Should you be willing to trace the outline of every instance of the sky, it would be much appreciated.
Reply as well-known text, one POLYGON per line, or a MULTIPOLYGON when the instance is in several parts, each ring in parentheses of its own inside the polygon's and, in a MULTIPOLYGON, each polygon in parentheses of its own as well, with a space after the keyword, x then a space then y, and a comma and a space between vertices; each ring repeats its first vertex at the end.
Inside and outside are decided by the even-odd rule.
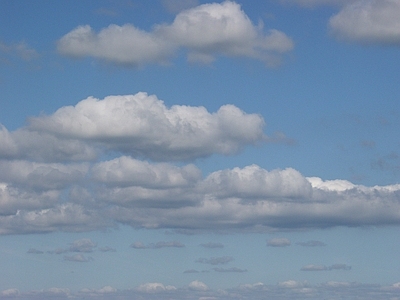
POLYGON ((0 1, 0 299, 192 299, 201 300, 234 299, 400 299, 400 104, 400 0, 274 0, 252 1, 155 0, 39 1, 0 1))

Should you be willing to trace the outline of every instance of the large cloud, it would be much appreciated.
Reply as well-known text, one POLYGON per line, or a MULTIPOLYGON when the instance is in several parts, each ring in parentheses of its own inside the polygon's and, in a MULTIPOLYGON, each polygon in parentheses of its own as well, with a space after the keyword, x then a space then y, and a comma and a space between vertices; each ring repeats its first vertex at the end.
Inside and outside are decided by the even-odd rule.
POLYGON ((203 107, 178 106, 166 107, 163 102, 155 96, 150 96, 145 93, 137 93, 136 95, 116 96, 109 96, 102 100, 91 97, 80 102, 75 106, 62 107, 50 116, 43 116, 30 119, 29 129, 71 139, 101 144, 110 149, 120 151, 131 155, 147 157, 158 160, 185 160, 208 156, 214 153, 233 154, 240 150, 244 145, 254 144, 266 138, 263 133, 264 122, 261 116, 254 114, 247 114, 235 106, 231 105, 224 105, 215 113, 210 113, 203 107))
POLYGON ((192 61, 210 62, 214 60, 216 55, 237 56, 247 57, 263 61, 269 65, 274 65, 280 62, 280 55, 293 49, 293 41, 282 32, 272 29, 264 35, 262 25, 254 26, 248 17, 236 2, 226 1, 222 3, 205 4, 182 11, 176 17, 172 24, 156 25, 151 33, 139 29, 130 24, 121 26, 111 25, 97 33, 88 25, 78 27, 61 38, 58 42, 58 51, 64 55, 75 57, 91 56, 115 63, 131 66, 136 66, 151 63, 158 63, 165 64, 180 48, 188 49, 188 59, 192 61))
POLYGON ((360 0, 346 5, 339 13, 331 18, 329 24, 333 34, 340 39, 362 43, 369 44, 396 45, 400 45, 400 2, 397 0, 360 0))

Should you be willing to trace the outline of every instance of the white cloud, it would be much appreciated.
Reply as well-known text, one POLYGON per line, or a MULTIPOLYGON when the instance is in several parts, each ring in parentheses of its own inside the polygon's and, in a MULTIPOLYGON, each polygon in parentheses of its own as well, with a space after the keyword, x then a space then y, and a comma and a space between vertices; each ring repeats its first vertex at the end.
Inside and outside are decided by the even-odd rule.
POLYGON ((189 288, 190 290, 201 291, 207 291, 209 289, 207 285, 204 283, 200 281, 196 280, 194 281, 193 281, 189 284, 189 288))
POLYGON ((224 105, 215 113, 209 113, 204 107, 174 106, 167 108, 162 101, 155 96, 150 96, 145 93, 137 93, 136 95, 116 96, 110 96, 102 100, 91 97, 80 102, 75 106, 69 106, 58 109, 53 115, 31 118, 29 128, 34 130, 68 138, 96 142, 114 150, 136 156, 138 155, 160 160, 182 160, 208 156, 214 153, 229 154, 234 154, 244 146, 262 141, 265 137, 263 133, 264 121, 262 117, 256 114, 247 114, 235 106, 231 105, 224 105))
POLYGON ((257 27, 253 25, 251 21, 238 4, 229 0, 222 3, 205 4, 182 11, 177 15, 172 24, 155 25, 153 31, 147 32, 139 29, 130 24, 121 26, 111 25, 97 33, 88 25, 78 27, 61 38, 58 42, 58 52, 64 55, 75 57, 93 56, 113 63, 131 66, 138 66, 150 63, 166 64, 173 55, 181 48, 188 49, 188 60, 208 63, 214 60, 216 55, 241 56, 260 60, 269 65, 276 65, 280 60, 282 54, 293 49, 293 41, 282 32, 271 28, 265 35, 261 24, 257 27))
POLYGON ((303 266, 301 269, 301 271, 327 271, 328 269, 329 268, 324 265, 318 265, 308 264, 310 265, 303 266))
POLYGON ((397 0, 360 0, 348 4, 337 14, 330 19, 329 24, 332 32, 337 38, 349 41, 358 42, 364 44, 400 45, 400 20, 398 16, 400 15, 400 2, 397 0))
POLYGON ((267 241, 267 246, 274 247, 286 247, 291 245, 291 243, 289 239, 285 238, 274 238, 267 241))
POLYGON ((69 251, 74 252, 86 252, 84 253, 93 252, 94 247, 97 247, 97 244, 95 243, 90 239, 85 238, 83 239, 76 240, 70 245, 69 250, 69 251))
POLYGON ((176 287, 169 285, 165 286, 164 284, 160 283, 146 283, 137 287, 137 290, 141 292, 148 293, 155 293, 167 291, 175 291, 176 289, 176 287))

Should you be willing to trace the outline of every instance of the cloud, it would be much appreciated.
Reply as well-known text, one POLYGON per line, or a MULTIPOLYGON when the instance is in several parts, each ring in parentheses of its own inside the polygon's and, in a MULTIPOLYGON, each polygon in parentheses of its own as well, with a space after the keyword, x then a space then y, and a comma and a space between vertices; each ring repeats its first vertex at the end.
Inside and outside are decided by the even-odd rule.
POLYGON ((193 273, 200 273, 200 272, 194 269, 190 269, 189 270, 185 270, 183 273, 187 274, 186 273, 188 274, 193 273))
POLYGON ((214 268, 212 269, 216 272, 229 273, 242 273, 247 272, 247 269, 241 269, 236 267, 233 267, 229 268, 214 268))
POLYGON ((312 240, 304 242, 298 242, 295 244, 305 247, 321 247, 326 246, 326 244, 320 241, 312 240))
POLYGON ((87 238, 83 239, 76 240, 72 243, 71 244, 69 248, 69 251, 74 252, 81 252, 88 253, 93 252, 94 248, 98 247, 96 246, 98 245, 90 240, 92 239, 85 239, 87 238))
MULTIPOLYGON (((279 63, 283 53, 293 50, 293 41, 282 32, 275 29, 269 29, 265 35, 261 24, 257 27, 253 25, 251 21, 238 4, 230 1, 219 3, 205 4, 184 10, 177 14, 172 24, 153 25, 153 31, 149 32, 141 30, 130 24, 126 24, 122 26, 111 25, 97 33, 88 25, 80 26, 63 36, 57 43, 57 49, 60 54, 72 57, 81 57, 90 56, 117 64, 136 67, 150 63, 165 64, 169 63, 170 58, 181 49, 186 49, 188 53, 188 60, 206 63, 210 63, 219 55, 234 57, 245 57, 260 60, 271 66, 279 63)), ((171 8, 170 1, 165 1, 164 4, 171 8)), ((179 4, 195 4, 186 2, 179 4)))
POLYGON ((333 35, 339 39, 364 44, 376 44, 392 46, 400 46, 400 21, 398 17, 400 13, 400 2, 396 0, 358 0, 360 1, 351 2, 347 5, 337 14, 330 18, 329 22, 329 26, 333 35))
POLYGON ((162 241, 155 243, 151 243, 147 245, 145 245, 141 242, 137 242, 139 241, 132 243, 131 246, 132 248, 137 249, 151 249, 170 248, 181 248, 185 247, 185 245, 178 241, 171 241, 165 242, 167 241, 162 241))
POLYGON ((247 114, 233 105, 224 105, 215 113, 209 113, 204 107, 174 106, 167 108, 162 101, 155 96, 150 96, 145 93, 137 93, 136 95, 116 96, 109 96, 102 100, 91 97, 81 101, 75 106, 69 106, 58 109, 53 115, 31 118, 29 129, 54 135, 60 137, 93 143, 97 143, 109 149, 135 156, 141 156, 157 160, 186 160, 209 156, 214 153, 233 154, 241 150, 245 145, 254 144, 265 139, 263 131, 264 121, 262 117, 256 114, 247 114))
POLYGON ((351 270, 351 266, 349 266, 345 264, 335 264, 330 266, 320 265, 315 265, 312 264, 304 266, 299 270, 304 271, 325 271, 340 270, 344 270, 346 271, 351 270))
POLYGON ((137 287, 137 290, 144 293, 156 293, 168 291, 175 291, 176 289, 176 287, 169 285, 166 286, 161 283, 146 283, 137 287))
POLYGON ((232 257, 228 256, 224 256, 222 257, 202 258, 197 259, 196 262, 202 263, 205 264, 217 265, 222 264, 226 264, 234 260, 232 257))
POLYGON ((190 290, 201 291, 207 291, 209 289, 207 285, 204 283, 200 281, 196 280, 194 281, 193 281, 188 285, 190 286, 188 286, 190 290))
POLYGON ((208 242, 209 243, 201 244, 200 245, 201 247, 213 249, 218 248, 224 248, 224 245, 222 243, 208 242))
POLYGON ((29 46, 26 42, 22 41, 17 43, 7 44, 0 41, 0 54, 2 51, 2 53, 14 55, 25 61, 31 61, 39 57, 39 55, 37 51, 29 46))
POLYGON ((291 243, 289 239, 285 238, 272 238, 274 239, 267 240, 267 246, 272 247, 286 247, 291 245, 291 243))
POLYGON ((115 249, 111 247, 105 246, 107 247, 101 247, 100 246, 99 251, 104 252, 116 252, 116 249, 115 249))
POLYGON ((93 258, 89 256, 90 257, 87 257, 81 254, 74 254, 76 255, 68 256, 64 256, 64 260, 66 261, 77 262, 88 262, 93 260, 93 258))

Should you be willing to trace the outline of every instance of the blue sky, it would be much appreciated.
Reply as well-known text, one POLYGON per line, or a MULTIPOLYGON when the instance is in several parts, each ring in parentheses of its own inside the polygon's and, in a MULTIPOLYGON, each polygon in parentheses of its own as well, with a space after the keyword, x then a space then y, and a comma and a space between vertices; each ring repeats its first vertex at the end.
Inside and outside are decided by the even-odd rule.
POLYGON ((0 1, 0 299, 400 299, 399 235, 400 215, 400 108, 398 103, 400 94, 400 0, 325 0, 205 1, 190 0, 112 1, 0 1))

